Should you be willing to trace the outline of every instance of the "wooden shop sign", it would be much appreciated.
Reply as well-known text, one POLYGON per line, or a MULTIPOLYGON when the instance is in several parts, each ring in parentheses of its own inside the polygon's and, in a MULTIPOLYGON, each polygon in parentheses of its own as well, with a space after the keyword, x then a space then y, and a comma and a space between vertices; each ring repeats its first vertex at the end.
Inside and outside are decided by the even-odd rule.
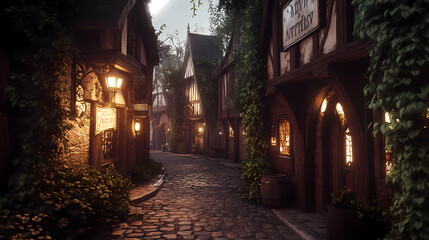
POLYGON ((108 129, 115 128, 116 126, 116 109, 114 108, 107 108, 97 107, 96 112, 96 133, 94 134, 98 134, 103 131, 108 129))
POLYGON ((308 35, 319 27, 319 0, 292 0, 283 7, 282 20, 282 44, 283 50, 285 50, 308 35))
POLYGON ((133 106, 134 110, 134 115, 137 116, 148 116, 148 114, 149 108, 147 103, 142 103, 138 104, 134 104, 133 106))

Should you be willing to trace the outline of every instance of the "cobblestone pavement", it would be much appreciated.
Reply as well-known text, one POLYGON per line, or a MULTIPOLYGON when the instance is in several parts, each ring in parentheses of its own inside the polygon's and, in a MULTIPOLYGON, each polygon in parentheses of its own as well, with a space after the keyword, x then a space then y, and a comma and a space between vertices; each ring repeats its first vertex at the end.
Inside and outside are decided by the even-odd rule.
POLYGON ((137 211, 141 214, 119 228, 114 230, 108 238, 115 239, 240 239, 301 239, 288 228, 273 214, 271 210, 262 206, 253 205, 240 198, 241 185, 240 178, 240 171, 203 158, 196 159, 157 152, 151 152, 151 158, 163 163, 169 174, 163 187, 157 195, 147 201, 136 204, 137 211))

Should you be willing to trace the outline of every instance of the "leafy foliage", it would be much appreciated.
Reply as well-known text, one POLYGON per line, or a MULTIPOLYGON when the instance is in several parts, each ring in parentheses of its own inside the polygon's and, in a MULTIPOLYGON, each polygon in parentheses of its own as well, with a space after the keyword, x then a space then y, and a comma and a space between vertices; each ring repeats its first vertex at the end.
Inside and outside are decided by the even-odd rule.
POLYGON ((130 181, 124 178, 111 167, 102 172, 89 168, 75 170, 59 159, 62 155, 66 130, 70 127, 66 120, 75 119, 70 115, 69 100, 72 59, 79 56, 73 40, 63 23, 65 14, 69 9, 72 1, 34 1, 30 0, 16 1, 5 0, 1 2, 2 7, 0 17, 4 33, 1 44, 9 52, 11 77, 6 92, 10 104, 8 113, 14 127, 11 133, 11 164, 5 172, 9 180, 7 188, 3 190, 0 202, 1 224, 0 235, 6 238, 48 238, 65 236, 67 232, 85 224, 89 226, 105 221, 117 222, 128 214, 128 193, 131 186, 130 181))
POLYGON ((169 99, 168 106, 171 111, 171 132, 170 151, 174 153, 182 153, 186 151, 184 144, 182 140, 184 128, 183 124, 184 122, 184 97, 183 95, 185 86, 183 81, 181 68, 183 64, 184 49, 183 42, 179 40, 178 31, 174 34, 168 34, 167 38, 163 40, 159 40, 163 27, 160 30, 157 34, 158 41, 157 44, 158 49, 161 54, 161 59, 160 64, 156 69, 157 79, 159 79, 159 85, 166 93, 169 99))
POLYGON ((231 16, 224 19, 228 22, 223 25, 219 25, 220 32, 224 32, 223 26, 228 29, 233 25, 234 44, 236 44, 234 56, 237 72, 235 82, 235 88, 233 92, 235 101, 235 106, 240 108, 242 120, 246 134, 247 157, 243 163, 242 178, 245 184, 245 191, 243 197, 251 201, 260 202, 260 183, 263 174, 269 173, 271 167, 269 159, 269 130, 265 116, 263 94, 263 82, 264 78, 261 73, 264 66, 258 52, 259 38, 259 31, 258 31, 262 16, 262 7, 263 3, 260 1, 222 1, 218 6, 231 16), (232 23, 228 21, 235 21, 232 23))
POLYGON ((393 186, 394 191, 393 204, 391 211, 396 220, 393 225, 391 237, 398 239, 429 239, 429 163, 428 136, 423 127, 427 122, 427 113, 429 106, 429 86, 427 69, 429 60, 429 22, 428 1, 424 0, 409 1, 391 0, 379 0, 375 1, 353 0, 356 7, 355 35, 361 38, 368 38, 371 44, 369 48, 370 66, 368 71, 369 83, 365 89, 365 94, 372 96, 369 107, 373 109, 381 108, 384 112, 388 112, 392 122, 374 123, 374 133, 380 132, 389 139, 387 149, 396 152, 392 171, 387 177, 387 182, 393 186))
POLYGON ((204 58, 200 58, 195 64, 195 68, 198 69, 196 78, 198 82, 198 88, 200 95, 205 117, 205 121, 207 124, 207 129, 209 133, 215 134, 217 132, 217 128, 218 108, 217 110, 218 103, 218 99, 217 95, 218 93, 218 89, 217 82, 213 80, 211 73, 212 68, 213 70, 217 64, 217 63, 204 58))
POLYGON ((70 71, 71 61, 76 52, 75 44, 66 34, 66 30, 58 19, 58 13, 69 6, 67 1, 62 2, 52 1, 47 2, 21 1, 7 1, 2 12, 2 22, 6 24, 3 45, 7 46, 11 57, 11 71, 10 84, 5 90, 11 105, 9 115, 17 126, 11 140, 13 148, 11 150, 12 165, 9 170, 11 174, 8 187, 13 189, 13 193, 8 196, 9 201, 17 205, 21 204, 30 207, 38 182, 35 178, 33 169, 35 165, 44 165, 49 159, 54 159, 60 151, 60 142, 67 127, 64 120, 68 117, 67 105, 68 107, 67 97, 71 70, 70 71))
POLYGON ((168 83, 166 87, 171 97, 171 143, 170 148, 171 152, 176 153, 184 151, 184 146, 181 146, 183 141, 182 140, 184 125, 183 127, 184 119, 184 98, 183 94, 185 89, 184 83, 182 79, 182 72, 180 68, 175 68, 171 66, 164 69, 165 73, 165 78, 168 83))
POLYGON ((39 206, 36 210, 30 208, 7 210, 3 209, 1 224, 6 227, 0 231, 1 236, 9 238, 26 238, 51 237, 58 238, 67 236, 72 231, 82 227, 92 227, 102 224, 117 224, 121 221, 124 221, 128 215, 129 209, 129 192, 133 185, 129 179, 125 178, 116 171, 115 167, 111 165, 103 171, 99 171, 91 167, 86 166, 78 169, 70 167, 67 163, 60 161, 54 161, 49 167, 42 169, 36 169, 37 179, 41 179, 37 187, 36 194, 39 198, 34 202, 39 206))

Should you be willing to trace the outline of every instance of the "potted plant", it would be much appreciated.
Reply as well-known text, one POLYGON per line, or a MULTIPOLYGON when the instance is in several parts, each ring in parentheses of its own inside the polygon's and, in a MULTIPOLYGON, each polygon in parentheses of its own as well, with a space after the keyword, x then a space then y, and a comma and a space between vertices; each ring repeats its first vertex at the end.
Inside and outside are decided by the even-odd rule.
POLYGON ((382 211, 376 200, 372 200, 372 201, 357 199, 355 193, 350 189, 345 188, 341 190, 338 198, 331 194, 332 201, 328 208, 328 239, 334 240, 347 239, 376 239, 384 237, 386 233, 388 220, 387 213, 382 211))

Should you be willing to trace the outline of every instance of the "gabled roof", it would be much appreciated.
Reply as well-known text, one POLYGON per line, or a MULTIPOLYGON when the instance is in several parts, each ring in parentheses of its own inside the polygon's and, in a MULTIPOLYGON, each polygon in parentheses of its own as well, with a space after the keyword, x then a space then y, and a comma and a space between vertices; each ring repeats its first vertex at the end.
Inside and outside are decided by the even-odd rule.
POLYGON ((188 33, 188 37, 194 63, 198 63, 198 61, 208 61, 214 64, 218 64, 218 60, 222 58, 222 53, 217 36, 204 35, 192 33, 188 33))
POLYGON ((197 34, 188 32, 188 36, 186 48, 186 54, 191 57, 194 65, 194 69, 197 79, 197 80, 205 75, 205 77, 211 78, 214 71, 219 61, 222 57, 222 52, 218 38, 215 36, 197 34))
POLYGON ((159 62, 159 56, 157 50, 155 30, 152 24, 151 18, 147 4, 147 0, 76 0, 74 7, 68 12, 67 21, 68 19, 70 25, 79 28, 88 28, 107 27, 122 28, 129 14, 134 7, 137 11, 137 19, 143 32, 143 39, 148 59, 151 65, 157 65, 159 62))
POLYGON ((214 74, 217 77, 227 68, 232 66, 234 61, 233 56, 234 44, 235 38, 233 33, 229 41, 225 54, 216 68, 214 74))

